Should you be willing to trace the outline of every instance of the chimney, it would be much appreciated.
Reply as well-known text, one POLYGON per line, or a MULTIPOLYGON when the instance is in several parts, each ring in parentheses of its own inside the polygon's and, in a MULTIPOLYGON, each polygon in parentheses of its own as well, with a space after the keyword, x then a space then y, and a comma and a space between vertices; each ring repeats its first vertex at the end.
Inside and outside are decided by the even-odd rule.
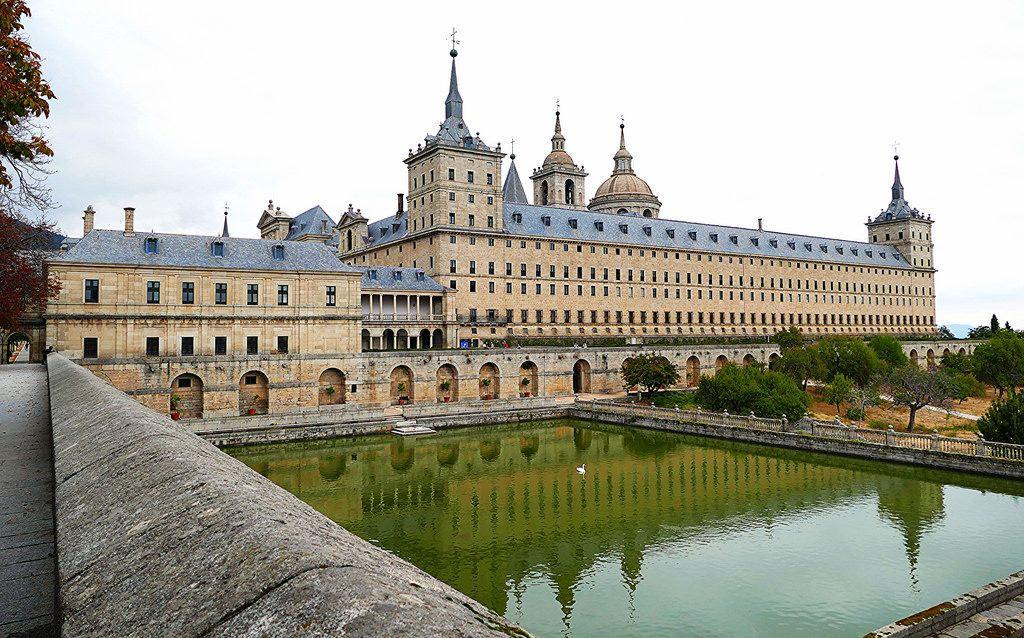
POLYGON ((758 231, 763 231, 762 223, 762 219, 764 218, 758 218, 758 231))
POLYGON ((404 210, 404 198, 402 193, 397 193, 397 211, 400 215, 404 210))
POLYGON ((88 205, 84 212, 83 218, 84 222, 83 233, 83 237, 91 232, 94 228, 94 222, 95 212, 92 205, 88 205))
POLYGON ((124 230, 124 236, 129 237, 134 235, 134 217, 135 207, 125 207, 124 210, 125 223, 124 230))

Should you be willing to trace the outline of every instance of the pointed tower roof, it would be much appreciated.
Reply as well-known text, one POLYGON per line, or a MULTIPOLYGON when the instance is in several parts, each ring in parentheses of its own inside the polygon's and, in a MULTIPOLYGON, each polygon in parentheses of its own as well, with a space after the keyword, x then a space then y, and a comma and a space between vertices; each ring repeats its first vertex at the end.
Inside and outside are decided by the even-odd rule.
POLYGON ((449 92, 445 102, 445 119, 441 124, 437 134, 425 136, 427 146, 437 144, 490 151, 491 149, 477 135, 473 134, 463 118, 463 100, 459 91, 455 59, 458 53, 454 47, 449 53, 452 58, 449 88, 449 92))
POLYGON ((450 53, 452 59, 450 77, 450 84, 449 93, 445 101, 446 111, 446 118, 455 117, 462 118, 462 111, 463 101, 458 89, 456 65, 455 58, 458 52, 453 48, 450 53))
POLYGON ((564 150, 565 138, 561 132, 560 115, 560 109, 556 111, 556 116, 554 134, 551 139, 552 147, 551 151, 544 160, 542 166, 561 165, 576 166, 570 155, 564 150))
POLYGON ((633 173, 631 162, 633 157, 626 148, 624 136, 624 120, 620 124, 620 146, 618 151, 614 154, 615 166, 614 173, 633 173))
POLYGON ((900 157, 896 154, 893 159, 895 163, 894 176, 894 180, 891 190, 891 201, 887 208, 883 209, 880 213, 873 221, 873 223, 904 219, 924 219, 927 217, 917 209, 911 207, 905 199, 905 191, 901 181, 898 162, 900 157))
POLYGON ((514 152, 510 154, 510 166, 503 184, 502 196, 504 203, 530 204, 515 165, 515 156, 514 152))
POLYGON ((228 209, 227 205, 225 206, 223 227, 221 237, 229 237, 228 226, 228 209))

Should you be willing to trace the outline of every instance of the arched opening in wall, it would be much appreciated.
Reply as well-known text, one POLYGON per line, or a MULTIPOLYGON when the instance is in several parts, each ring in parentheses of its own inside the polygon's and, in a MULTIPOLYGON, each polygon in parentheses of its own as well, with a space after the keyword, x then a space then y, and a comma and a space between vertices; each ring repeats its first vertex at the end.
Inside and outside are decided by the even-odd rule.
POLYGON ((911 349, 909 356, 911 361, 914 366, 919 366, 920 364, 919 357, 918 353, 916 349, 911 349))
POLYGON ((195 418, 202 418, 203 412, 203 382, 199 377, 193 374, 186 373, 175 377, 171 383, 170 408, 171 413, 178 413, 179 417, 188 419, 195 418))
POLYGON ((480 397, 486 400, 500 398, 500 372, 497 366, 492 363, 486 363, 481 367, 479 375, 479 391, 480 397))
POLYGON ((347 240, 346 238, 347 251, 353 251, 353 234, 350 228, 347 232, 347 240))
POLYGON ((716 373, 725 367, 728 362, 727 356, 723 355, 719 355, 716 359, 715 363, 715 367, 716 373))
POLYGON ((966 356, 967 352, 965 348, 961 347, 958 352, 960 355, 965 356, 966 356))
POLYGON ((541 184, 541 205, 549 205, 549 188, 548 184, 545 179, 541 184))
POLYGON ((949 348, 944 348, 942 356, 944 357, 951 354, 951 352, 949 348))
POLYGON ((22 332, 15 332, 8 336, 4 345, 4 363, 28 362, 31 354, 31 341, 29 336, 22 332))
POLYGON ((644 209, 643 214, 644 218, 651 218, 653 215, 651 209, 644 209))
POLYGON ((394 404, 405 404, 414 400, 414 375, 410 368, 406 366, 398 366, 392 370, 390 377, 390 401, 394 404))
POLYGON ((769 354, 769 369, 774 369, 775 363, 780 359, 780 355, 776 353, 769 354))
POLYGON ((569 179, 565 181, 565 203, 571 205, 575 205, 575 186, 573 180, 569 179))
POLYGON ((361 351, 366 352, 371 350, 371 335, 369 330, 363 329, 361 332, 361 351))
POLYGON ((248 371, 240 377, 238 404, 239 414, 264 414, 268 412, 269 404, 269 380, 263 372, 257 371, 248 371))
POLYGON ((458 375, 457 369, 448 363, 439 367, 436 374, 437 382, 437 388, 436 392, 439 402, 443 402, 458 401, 459 392, 458 375))
POLYGON ((444 332, 440 329, 435 329, 432 334, 431 348, 436 349, 444 349, 446 344, 445 345, 444 332))
POLYGON ((621 208, 616 211, 616 214, 623 215, 628 214, 628 210, 625 208, 621 208))
POLYGON ((419 349, 427 349, 431 347, 431 334, 430 330, 426 329, 422 329, 419 334, 419 340, 418 345, 419 349))
POLYGON ((698 386, 700 381, 700 362, 697 356, 691 356, 687 359, 686 366, 686 377, 687 387, 693 388, 698 386))
POLYGON ((408 332, 404 329, 399 329, 396 334, 396 349, 403 350, 408 349, 409 345, 409 339, 408 332))
POLYGON ((336 405, 345 403, 346 383, 345 375, 340 370, 333 368, 329 368, 322 372, 319 379, 318 399, 319 405, 336 405))
POLYGON ((519 373, 519 392, 521 396, 526 397, 539 394, 538 381, 539 376, 537 365, 531 361, 526 361, 520 366, 519 373))
POLYGON ((581 359, 575 362, 573 368, 573 394, 585 394, 591 392, 591 366, 587 360, 581 359))
POLYGON ((743 367, 747 367, 754 364, 756 361, 755 357, 749 353, 744 356, 743 361, 743 367))
POLYGON ((387 350, 395 350, 395 334, 393 330, 389 328, 383 331, 382 342, 382 349, 387 350))
POLYGON ((926 355, 927 368, 931 370, 936 367, 935 358, 935 353, 933 349, 928 349, 926 355))
MULTIPOLYGON (((620 372, 625 370, 633 363, 634 359, 631 357, 626 357, 622 363, 622 367, 620 372)), ((630 386, 632 387, 625 388, 627 395, 638 391, 638 388, 635 386, 630 386)))

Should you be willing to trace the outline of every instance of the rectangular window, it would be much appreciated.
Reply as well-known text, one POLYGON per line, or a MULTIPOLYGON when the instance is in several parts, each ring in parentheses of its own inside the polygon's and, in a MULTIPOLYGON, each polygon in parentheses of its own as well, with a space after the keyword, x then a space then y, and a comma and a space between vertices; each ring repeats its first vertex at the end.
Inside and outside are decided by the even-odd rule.
POLYGON ((216 336, 215 339, 215 355, 227 355, 227 337, 223 336, 216 336))
POLYGON ((249 355, 254 355, 258 354, 258 336, 246 336, 246 353, 249 355))
POLYGON ((278 285, 277 301, 278 305, 288 305, 288 285, 278 285))
POLYGON ((455 169, 453 168, 449 168, 448 171, 448 178, 451 182, 455 180, 455 169))
POLYGON ((456 199, 455 193, 453 192, 449 192, 448 195, 448 200, 451 201, 455 201, 456 199))
POLYGON ((98 358, 98 338, 94 337, 85 337, 83 341, 83 358, 98 358))
POLYGON ((326 291, 326 305, 330 307, 336 306, 336 286, 327 286, 326 291))
POLYGON ((181 347, 180 352, 181 356, 193 356, 194 352, 194 337, 181 337, 181 347))
POLYGON ((99 303, 99 279, 85 279, 84 296, 84 303, 99 303))
POLYGON ((278 353, 285 354, 289 352, 288 336, 277 336, 277 349, 278 353))
POLYGON ((491 173, 487 173, 486 176, 486 181, 487 185, 493 185, 493 174, 491 173))
POLYGON ((215 304, 220 305, 225 305, 227 302, 227 283, 215 283, 215 304))
POLYGON ((456 274, 457 272, 457 261, 455 260, 450 260, 450 273, 452 274, 456 274))
POLYGON ((259 284, 247 284, 247 305, 258 305, 259 301, 259 284))
POLYGON ((213 256, 220 257, 224 257, 224 243, 219 241, 213 243, 212 248, 212 252, 213 256))
POLYGON ((147 281, 147 303, 152 304, 156 304, 160 302, 160 281, 147 281))
POLYGON ((472 183, 474 182, 474 178, 475 176, 474 171, 467 171, 467 182, 472 183))
POLYGON ((159 356, 160 352, 159 345, 160 337, 146 337, 146 356, 159 356))
POLYGON ((182 304, 193 304, 195 296, 194 293, 195 286, 194 282, 182 282, 182 304))

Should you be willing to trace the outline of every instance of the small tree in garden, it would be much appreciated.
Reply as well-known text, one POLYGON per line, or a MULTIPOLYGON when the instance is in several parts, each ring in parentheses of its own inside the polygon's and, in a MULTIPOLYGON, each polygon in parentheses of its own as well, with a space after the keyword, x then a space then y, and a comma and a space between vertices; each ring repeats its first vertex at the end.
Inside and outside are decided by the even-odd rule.
POLYGON ((890 335, 879 335, 872 338, 868 343, 869 348, 872 350, 881 362, 883 367, 886 371, 907 364, 909 361, 900 342, 894 337, 890 335))
POLYGON ((940 371, 923 370, 913 365, 907 365, 893 370, 884 377, 883 384, 885 390, 891 395, 893 405, 909 407, 908 433, 913 431, 917 411, 927 406, 947 407, 955 393, 955 389, 948 376, 940 371))
POLYGON ((791 326, 787 329, 778 331, 772 338, 772 342, 778 345, 780 349, 783 353, 793 348, 802 347, 804 343, 804 337, 801 331, 796 326, 791 326))
POLYGON ((866 386, 854 386, 851 391, 849 400, 855 407, 851 408, 847 413, 847 417, 852 420, 863 421, 866 417, 866 409, 870 406, 875 406, 880 404, 881 400, 878 387, 874 384, 870 384, 866 386))
POLYGON ((854 383, 840 372, 834 377, 832 381, 823 388, 823 397, 828 404, 836 407, 837 415, 841 414, 841 404, 849 400, 854 387, 854 383))
POLYGON ((819 349, 815 346, 809 347, 795 347, 788 350, 775 362, 773 369, 791 378, 799 384, 802 390, 806 390, 809 380, 818 380, 824 378, 826 372, 821 360, 819 349))
POLYGON ((695 399, 698 405, 712 411, 727 411, 733 414, 747 415, 752 412, 759 417, 780 418, 784 415, 793 422, 804 416, 811 401, 807 393, 803 392, 792 378, 780 373, 752 366, 740 367, 728 362, 714 377, 702 377, 695 399))
POLYGON ((1024 393, 1012 395, 1005 400, 997 398, 978 422, 978 427, 981 434, 987 439, 991 441, 1018 444, 1024 444, 1024 393))
POLYGON ((1012 331, 1001 331, 992 338, 976 347, 971 358, 974 375, 979 380, 994 387, 1002 398, 1005 391, 1015 392, 1017 388, 1024 386, 1024 340, 1012 331))
POLYGON ((641 389, 641 399, 643 391, 652 392, 660 388, 675 384, 679 378, 679 372, 678 367, 664 356, 645 353, 639 355, 624 363, 622 370, 623 384, 626 389, 636 386, 641 389))

